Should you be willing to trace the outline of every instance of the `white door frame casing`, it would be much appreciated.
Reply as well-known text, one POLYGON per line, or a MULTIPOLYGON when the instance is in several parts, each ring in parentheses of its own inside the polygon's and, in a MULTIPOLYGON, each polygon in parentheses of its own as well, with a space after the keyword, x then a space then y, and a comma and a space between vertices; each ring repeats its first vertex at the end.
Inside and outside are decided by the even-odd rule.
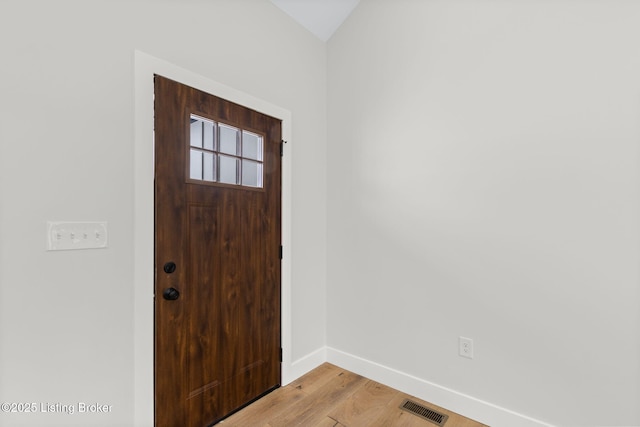
MULTIPOLYGON (((154 112, 154 87, 153 76, 157 74, 282 120, 282 132, 284 141, 291 141, 291 113, 287 110, 172 64, 139 51, 135 51, 134 69, 134 229, 134 425, 154 427, 154 246, 154 148, 153 144, 154 112)), ((281 385, 286 385, 294 379, 292 364, 291 283, 291 176, 292 164, 290 152, 292 144, 286 144, 282 167, 282 236, 283 252, 282 269, 281 342, 283 353, 281 385)))

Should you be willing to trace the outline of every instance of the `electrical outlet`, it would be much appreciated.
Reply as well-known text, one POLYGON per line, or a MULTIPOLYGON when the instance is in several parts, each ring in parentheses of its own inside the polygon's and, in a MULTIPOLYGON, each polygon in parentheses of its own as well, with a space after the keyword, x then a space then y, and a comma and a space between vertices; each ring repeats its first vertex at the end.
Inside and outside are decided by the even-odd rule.
POLYGON ((474 355, 473 340, 472 339, 460 336, 459 339, 459 354, 461 357, 465 357, 471 359, 473 359, 474 355))

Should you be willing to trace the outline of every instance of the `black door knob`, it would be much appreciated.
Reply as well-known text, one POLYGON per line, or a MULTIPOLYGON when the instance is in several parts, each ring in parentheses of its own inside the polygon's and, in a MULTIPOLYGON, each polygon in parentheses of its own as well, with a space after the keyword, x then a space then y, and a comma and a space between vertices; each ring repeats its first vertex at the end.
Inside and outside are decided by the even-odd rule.
POLYGON ((165 273, 170 274, 176 271, 176 265, 175 263, 171 261, 164 264, 163 269, 165 273))
POLYGON ((166 300, 172 300, 170 301, 176 300, 179 298, 180 294, 178 290, 174 288, 168 288, 164 290, 163 294, 163 298, 166 300))

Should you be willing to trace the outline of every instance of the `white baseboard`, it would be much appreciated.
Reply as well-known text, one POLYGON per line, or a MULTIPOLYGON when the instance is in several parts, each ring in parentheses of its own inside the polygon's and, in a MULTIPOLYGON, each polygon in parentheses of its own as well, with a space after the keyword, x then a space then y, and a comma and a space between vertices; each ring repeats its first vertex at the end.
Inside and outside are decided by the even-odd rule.
POLYGON ((291 363, 286 372, 283 369, 282 386, 283 386, 288 384, 300 377, 327 361, 326 347, 323 347, 291 363))
POLYGON ((315 364, 319 356, 324 352, 327 362, 391 387, 418 398, 429 402, 493 427, 554 427, 549 424, 458 392, 365 359, 328 347, 323 352, 319 350, 303 359, 306 364, 306 359, 313 359, 315 364))

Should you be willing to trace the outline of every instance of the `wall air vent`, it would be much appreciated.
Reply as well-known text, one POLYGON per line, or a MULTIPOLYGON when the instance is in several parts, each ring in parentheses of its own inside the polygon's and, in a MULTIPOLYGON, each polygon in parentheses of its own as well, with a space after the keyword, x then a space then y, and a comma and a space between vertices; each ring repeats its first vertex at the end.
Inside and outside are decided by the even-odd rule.
POLYGON ((412 401, 408 399, 405 399, 400 406, 400 409, 404 410, 433 423, 439 426, 444 426, 448 418, 448 415, 443 414, 412 401))

